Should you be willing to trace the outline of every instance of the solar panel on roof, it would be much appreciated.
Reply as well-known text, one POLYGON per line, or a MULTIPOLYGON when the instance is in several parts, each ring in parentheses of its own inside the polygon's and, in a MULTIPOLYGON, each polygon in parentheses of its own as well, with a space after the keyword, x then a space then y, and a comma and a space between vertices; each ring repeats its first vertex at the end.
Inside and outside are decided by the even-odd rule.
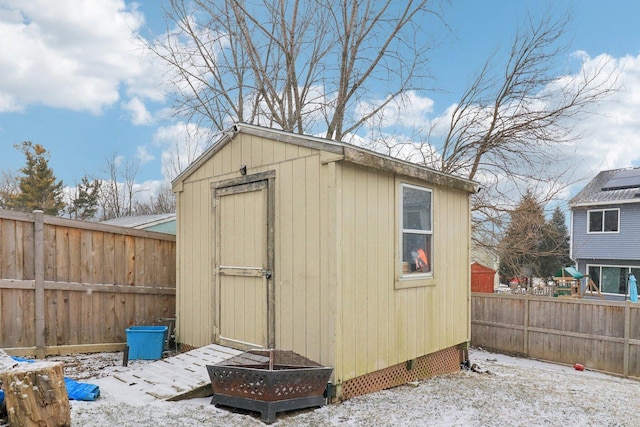
POLYGON ((634 168, 636 169, 621 170, 614 174, 606 183, 602 188, 603 191, 623 189, 633 188, 640 187, 640 168, 634 168))

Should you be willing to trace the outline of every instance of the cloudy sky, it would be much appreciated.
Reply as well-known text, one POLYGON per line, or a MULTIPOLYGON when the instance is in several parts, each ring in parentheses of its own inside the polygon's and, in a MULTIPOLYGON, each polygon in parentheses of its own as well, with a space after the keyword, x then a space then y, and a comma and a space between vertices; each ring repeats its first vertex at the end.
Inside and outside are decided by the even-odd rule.
MULTIPOLYGON (((153 185, 167 179, 168 172, 162 168, 162 160, 193 132, 193 127, 172 118, 168 107, 163 65, 146 52, 139 41, 140 36, 148 38, 162 34, 166 28, 161 0, 124 1, 120 0, 0 0, 0 171, 15 170, 23 165, 24 157, 12 146, 26 139, 42 145, 51 153, 51 167, 68 186, 79 182, 83 174, 100 175, 108 158, 114 155, 139 163, 138 181, 153 185)), ((596 109, 597 114, 580 125, 583 136, 576 146, 576 162, 572 166, 585 174, 597 170, 640 165, 640 28, 636 22, 640 12, 640 2, 616 0, 579 0, 558 2, 550 0, 455 0, 445 8, 443 17, 449 28, 436 28, 441 45, 433 51, 430 71, 434 79, 425 85, 435 90, 415 96, 412 120, 428 122, 443 114, 459 96, 465 85, 490 54, 507 48, 518 24, 530 13, 537 16, 548 10, 557 14, 569 11, 574 17, 568 33, 572 40, 571 52, 560 65, 578 71, 582 65, 605 59, 620 68, 621 91, 596 109)))

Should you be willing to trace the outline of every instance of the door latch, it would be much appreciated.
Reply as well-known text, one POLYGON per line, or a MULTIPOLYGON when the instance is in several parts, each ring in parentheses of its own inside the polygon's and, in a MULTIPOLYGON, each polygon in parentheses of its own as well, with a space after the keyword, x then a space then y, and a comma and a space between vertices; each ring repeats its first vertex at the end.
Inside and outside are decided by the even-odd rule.
POLYGON ((268 270, 264 270, 263 269, 262 274, 267 280, 271 279, 272 275, 272 271, 268 270))

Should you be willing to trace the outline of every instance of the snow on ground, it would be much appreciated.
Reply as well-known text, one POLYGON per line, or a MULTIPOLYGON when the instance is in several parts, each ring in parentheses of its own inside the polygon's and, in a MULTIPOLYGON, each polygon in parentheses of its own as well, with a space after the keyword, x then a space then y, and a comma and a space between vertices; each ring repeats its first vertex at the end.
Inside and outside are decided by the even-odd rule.
MULTIPOLYGON (((490 353, 480 349, 470 349, 470 360, 475 369, 429 379, 417 383, 358 397, 341 403, 318 408, 278 414, 275 426, 547 426, 640 426, 640 381, 625 379, 586 370, 578 371, 571 367, 490 353)), ((93 402, 71 402, 72 426, 88 426, 261 426, 260 414, 215 407, 210 404, 210 398, 194 399, 178 402, 146 402, 134 393, 112 394, 105 384, 101 388, 101 397, 93 402)), ((100 379, 120 371, 137 367, 148 361, 129 361, 129 367, 122 367, 122 352, 49 358, 65 362, 65 376, 100 385, 100 379)))

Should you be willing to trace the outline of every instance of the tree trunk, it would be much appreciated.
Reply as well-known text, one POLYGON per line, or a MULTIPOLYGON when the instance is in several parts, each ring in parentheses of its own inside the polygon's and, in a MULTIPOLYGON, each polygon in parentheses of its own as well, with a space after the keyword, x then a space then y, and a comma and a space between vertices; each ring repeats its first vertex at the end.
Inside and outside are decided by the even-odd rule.
POLYGON ((6 408, 10 426, 15 427, 51 427, 70 426, 70 406, 63 376, 63 364, 53 362, 36 362, 34 363, 20 363, 18 366, 0 373, 0 377, 5 393, 6 408))

